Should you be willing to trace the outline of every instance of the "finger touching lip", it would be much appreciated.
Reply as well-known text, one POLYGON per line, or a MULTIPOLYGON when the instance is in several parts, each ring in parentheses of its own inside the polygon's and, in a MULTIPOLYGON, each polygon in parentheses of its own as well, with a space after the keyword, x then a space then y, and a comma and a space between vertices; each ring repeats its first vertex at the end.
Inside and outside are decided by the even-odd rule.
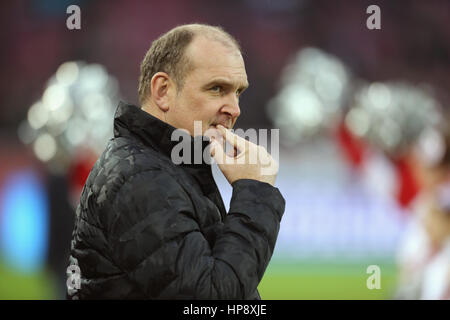
POLYGON ((209 129, 205 131, 204 135, 210 138, 210 140, 215 139, 219 142, 222 143, 223 143, 223 136, 219 129, 216 127, 210 127, 209 129))
POLYGON ((221 124, 218 124, 216 127, 220 130, 222 131, 228 128, 226 128, 226 127, 221 124))
POLYGON ((216 122, 215 122, 211 125, 216 127, 220 125, 228 129, 230 129, 232 125, 232 121, 231 120, 227 120, 223 119, 225 120, 220 120, 216 122))

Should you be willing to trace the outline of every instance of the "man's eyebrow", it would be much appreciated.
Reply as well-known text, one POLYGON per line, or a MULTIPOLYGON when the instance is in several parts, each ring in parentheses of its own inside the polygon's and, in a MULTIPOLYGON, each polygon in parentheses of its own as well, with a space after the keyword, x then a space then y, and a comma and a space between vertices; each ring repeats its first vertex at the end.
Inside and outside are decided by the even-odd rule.
MULTIPOLYGON (((209 87, 215 85, 223 85, 231 87, 235 87, 235 83, 226 79, 222 78, 215 78, 207 83, 205 86, 205 87, 209 87)), ((249 85, 247 81, 246 83, 244 83, 240 84, 238 88, 242 91, 241 92, 245 91, 248 87, 249 85)))

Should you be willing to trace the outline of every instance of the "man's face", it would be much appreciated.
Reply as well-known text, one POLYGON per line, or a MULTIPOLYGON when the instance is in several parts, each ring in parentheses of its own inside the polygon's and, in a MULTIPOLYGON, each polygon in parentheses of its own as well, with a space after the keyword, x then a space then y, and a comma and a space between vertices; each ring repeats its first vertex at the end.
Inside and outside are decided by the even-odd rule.
POLYGON ((183 89, 174 96, 167 118, 170 124, 177 128, 187 129, 192 136, 194 136, 194 121, 200 121, 202 125, 201 131, 202 135, 209 129, 214 129, 217 124, 221 124, 228 129, 232 128, 240 114, 239 101, 239 96, 248 86, 247 76, 243 59, 238 49, 228 47, 217 41, 210 40, 198 35, 188 47, 186 52, 193 66, 185 77, 183 89))

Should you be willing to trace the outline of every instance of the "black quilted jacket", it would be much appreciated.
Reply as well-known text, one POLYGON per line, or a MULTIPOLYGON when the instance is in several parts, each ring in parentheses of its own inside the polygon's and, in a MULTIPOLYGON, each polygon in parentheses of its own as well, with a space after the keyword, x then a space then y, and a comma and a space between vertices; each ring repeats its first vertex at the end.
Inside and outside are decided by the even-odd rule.
MULTIPOLYGON (((114 138, 110 140, 105 150, 94 166, 85 184, 77 211, 71 246, 70 265, 77 265, 81 273, 81 284, 67 291, 68 299, 260 299, 257 287, 272 256, 285 203, 278 189, 266 183, 245 179, 234 182, 230 209, 227 213, 208 164, 174 164, 170 157, 172 148, 179 142, 170 140, 174 128, 132 105, 120 103, 115 115, 114 126, 114 138)), ((189 135, 192 146, 198 146, 189 135)), ((199 146, 204 148, 208 142, 204 142, 199 146)))

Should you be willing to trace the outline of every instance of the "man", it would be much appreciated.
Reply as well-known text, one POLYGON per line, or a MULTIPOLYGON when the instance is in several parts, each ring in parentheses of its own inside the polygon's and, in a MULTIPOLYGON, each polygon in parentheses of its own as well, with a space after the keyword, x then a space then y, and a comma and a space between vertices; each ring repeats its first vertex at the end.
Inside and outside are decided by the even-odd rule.
POLYGON ((68 297, 78 299, 260 299, 257 287, 272 256, 285 203, 278 189, 274 187, 277 165, 264 149, 230 132, 240 113, 239 96, 248 85, 243 59, 237 42, 221 28, 195 24, 177 27, 153 42, 142 63, 139 90, 141 108, 121 103, 115 115, 114 136, 90 173, 83 190, 74 228, 70 261, 71 270, 81 274, 80 282, 72 281, 76 275, 69 277, 68 297), (202 135, 211 135, 210 152, 233 188, 230 210, 226 213, 220 194, 214 181, 208 161, 174 163, 172 151, 179 142, 170 139, 177 128, 188 132, 193 153, 207 149, 210 141, 202 135), (239 164, 230 160, 247 155, 257 152, 265 164, 273 169, 272 174, 262 174, 262 162, 239 164), (225 154, 222 138, 226 139, 235 149, 235 154, 225 154), (195 136, 194 120, 201 123, 201 134, 195 136))

